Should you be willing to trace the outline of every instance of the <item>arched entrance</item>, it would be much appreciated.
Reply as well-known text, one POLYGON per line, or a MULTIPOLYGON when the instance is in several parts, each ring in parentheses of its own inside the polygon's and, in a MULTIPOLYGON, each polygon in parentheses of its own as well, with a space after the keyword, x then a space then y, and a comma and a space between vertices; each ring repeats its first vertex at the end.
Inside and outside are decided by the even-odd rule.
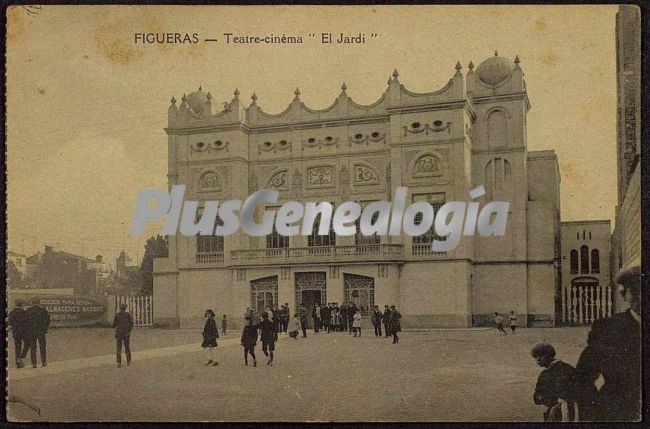
POLYGON ((251 308, 260 313, 268 308, 268 309, 272 309, 274 305, 278 305, 278 276, 270 276, 250 281, 251 293, 251 308))
POLYGON ((295 285, 296 307, 303 305, 307 314, 307 327, 313 327, 312 312, 317 302, 322 305, 327 303, 326 288, 326 272, 303 272, 301 273, 295 273, 295 285))

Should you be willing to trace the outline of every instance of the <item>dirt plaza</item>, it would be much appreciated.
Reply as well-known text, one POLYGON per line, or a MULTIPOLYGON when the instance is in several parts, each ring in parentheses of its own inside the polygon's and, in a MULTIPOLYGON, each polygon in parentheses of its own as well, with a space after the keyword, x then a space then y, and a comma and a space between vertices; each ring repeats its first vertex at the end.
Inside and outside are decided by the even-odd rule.
POLYGON ((378 338, 366 327, 360 339, 345 333, 315 334, 308 330, 308 338, 290 339, 283 334, 276 346, 276 363, 271 368, 257 346, 258 366, 245 366, 238 332, 233 331, 220 341, 217 351, 219 367, 204 367, 205 356, 199 346, 201 332, 137 329, 132 334, 133 363, 118 369, 114 364, 112 331, 105 329, 59 329, 48 334, 49 363, 46 368, 9 369, 8 388, 10 394, 40 409, 40 415, 20 403, 11 403, 8 409, 9 420, 64 421, 416 421, 541 421, 543 408, 533 404, 532 398, 536 379, 540 371, 528 351, 538 341, 552 342, 560 358, 574 366, 586 340, 588 328, 522 329, 514 335, 502 336, 494 329, 413 331, 402 333, 399 344, 393 346, 390 339, 378 338))

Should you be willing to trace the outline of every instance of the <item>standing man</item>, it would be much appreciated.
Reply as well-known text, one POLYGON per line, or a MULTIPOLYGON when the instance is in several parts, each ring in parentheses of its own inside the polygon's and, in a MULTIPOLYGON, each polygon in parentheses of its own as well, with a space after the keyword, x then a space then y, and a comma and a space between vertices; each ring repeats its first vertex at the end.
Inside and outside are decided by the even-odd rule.
MULTIPOLYGON (((271 316, 272 314, 271 320, 275 328, 273 332, 274 332, 275 338, 275 342, 278 339, 277 334, 279 330, 279 327, 282 322, 281 321, 281 310, 279 310, 277 304, 273 304, 273 308, 271 311, 271 316)), ((262 319, 264 319, 263 315, 262 314, 262 319)), ((268 313, 267 316, 268 318, 268 313)))
POLYGON ((383 315, 383 321, 385 333, 385 337, 388 338, 390 334, 389 331, 389 324, 390 322, 391 312, 388 305, 385 305, 385 307, 383 315))
POLYGON ((262 315, 262 320, 258 326, 260 333, 260 337, 262 344, 262 351, 265 356, 269 357, 266 365, 272 366, 273 364, 275 346, 275 342, 277 339, 277 329, 278 325, 268 320, 268 314, 264 313, 262 315))
POLYGON ((15 307, 9 314, 7 324, 12 327, 12 332, 15 348, 15 363, 17 368, 22 368, 23 366, 22 354, 25 323, 25 312, 23 308, 24 302, 18 298, 15 302, 15 307))
POLYGON ((393 337, 393 345, 399 342, 398 332, 401 332, 401 322, 400 324, 401 315, 396 309, 395 305, 391 305, 391 312, 390 316, 389 329, 390 333, 393 337))
POLYGON ((43 367, 47 366, 46 355, 46 336, 50 323, 50 316, 46 309, 40 305, 40 300, 33 297, 31 306, 24 312, 25 321, 23 334, 26 346, 23 350, 21 358, 25 358, 29 349, 33 369, 37 367, 36 354, 36 344, 38 341, 38 346, 40 351, 41 361, 43 367))
POLYGON ((307 317, 307 313, 305 309, 304 305, 301 304, 299 310, 298 309, 303 338, 307 337, 306 333, 307 317))
POLYGON ((319 331, 321 327, 321 308, 319 303, 316 303, 312 313, 312 316, 314 324, 314 332, 316 335, 319 331))
POLYGON ((348 304, 347 313, 347 326, 350 331, 351 334, 353 330, 353 326, 354 316, 357 312, 357 308, 355 303, 351 303, 353 304, 350 307, 348 304))
POLYGON ((133 325, 133 320, 130 313, 126 312, 127 304, 121 302, 120 307, 120 311, 115 315, 113 323, 113 328, 115 328, 116 348, 116 357, 117 367, 121 368, 121 358, 122 344, 124 344, 125 353, 127 361, 127 365, 130 365, 131 360, 130 341, 130 335, 133 325))
POLYGON ((608 318, 595 321, 588 336, 587 344, 578 361, 576 368, 576 383, 580 421, 641 421, 641 369, 640 300, 640 266, 635 266, 620 272, 614 281, 622 286, 620 293, 629 306, 628 310, 616 314, 608 318), (596 385, 600 379, 600 390, 596 385))
POLYGON ((374 328, 375 336, 378 337, 382 337, 382 331, 381 327, 382 323, 382 318, 383 316, 379 309, 377 305, 375 305, 374 308, 372 316, 372 321, 374 328))
POLYGON ((326 305, 322 307, 321 312, 321 316, 324 324, 324 328, 323 329, 328 333, 330 332, 331 328, 331 303, 330 305, 326 305))

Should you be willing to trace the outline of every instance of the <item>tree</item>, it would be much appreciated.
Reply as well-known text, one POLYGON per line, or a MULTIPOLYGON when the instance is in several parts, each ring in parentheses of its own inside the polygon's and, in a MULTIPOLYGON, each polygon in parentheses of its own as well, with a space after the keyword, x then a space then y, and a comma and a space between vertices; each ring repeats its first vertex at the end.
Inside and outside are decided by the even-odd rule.
POLYGON ((22 274, 16 267, 13 261, 7 259, 7 268, 6 272, 7 278, 7 289, 18 289, 24 287, 26 282, 23 278, 22 274))
POLYGON ((145 253, 142 260, 139 271, 140 273, 140 278, 142 286, 141 291, 143 295, 151 295, 153 291, 153 259, 167 257, 168 255, 168 249, 167 242, 164 236, 158 234, 156 237, 152 237, 147 240, 145 247, 145 253))

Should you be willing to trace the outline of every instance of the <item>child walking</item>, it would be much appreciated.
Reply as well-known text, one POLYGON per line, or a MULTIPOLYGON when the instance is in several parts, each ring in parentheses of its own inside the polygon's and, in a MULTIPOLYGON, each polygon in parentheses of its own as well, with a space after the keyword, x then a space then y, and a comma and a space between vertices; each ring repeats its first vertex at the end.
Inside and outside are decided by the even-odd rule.
POLYGON ((226 335, 227 325, 227 321, 226 314, 223 314, 223 317, 221 323, 222 335, 226 335))
POLYGON ((257 364, 254 350, 258 337, 257 326, 253 324, 253 317, 246 317, 247 324, 244 328, 241 339, 241 344, 244 348, 245 365, 248 366, 248 354, 250 354, 253 359, 253 365, 255 368, 257 364))
POLYGON ((510 326, 513 335, 515 334, 516 326, 516 322, 517 318, 514 312, 515 311, 511 311, 509 318, 510 326))
POLYGON ((265 356, 269 357, 266 365, 272 366, 273 364, 275 345, 275 341, 277 337, 277 323, 272 322, 268 318, 268 312, 262 312, 262 320, 258 326, 260 333, 260 338, 262 342, 262 350, 265 356))
POLYGON ((556 352, 553 346, 547 343, 537 343, 531 351, 531 355, 543 369, 538 378, 534 394, 534 402, 538 405, 543 405, 547 407, 544 416, 544 422, 559 422, 576 421, 578 416, 574 390, 576 371, 574 367, 556 358, 556 352))
POLYGON ((504 328, 503 323, 504 320, 502 316, 500 316, 498 312, 495 312, 495 316, 494 321, 495 319, 496 328, 505 335, 507 335, 507 333, 504 328))
POLYGON ((215 366, 219 365, 218 361, 216 360, 215 355, 214 348, 218 347, 216 339, 219 338, 218 332, 215 320, 215 314, 213 310, 207 309, 204 315, 206 321, 202 332, 203 336, 202 348, 207 349, 208 353, 209 359, 205 366, 215 366))
POLYGON ((354 331, 354 336, 357 337, 357 332, 360 338, 361 334, 362 318, 361 313, 358 309, 353 316, 353 320, 352 327, 354 331))

